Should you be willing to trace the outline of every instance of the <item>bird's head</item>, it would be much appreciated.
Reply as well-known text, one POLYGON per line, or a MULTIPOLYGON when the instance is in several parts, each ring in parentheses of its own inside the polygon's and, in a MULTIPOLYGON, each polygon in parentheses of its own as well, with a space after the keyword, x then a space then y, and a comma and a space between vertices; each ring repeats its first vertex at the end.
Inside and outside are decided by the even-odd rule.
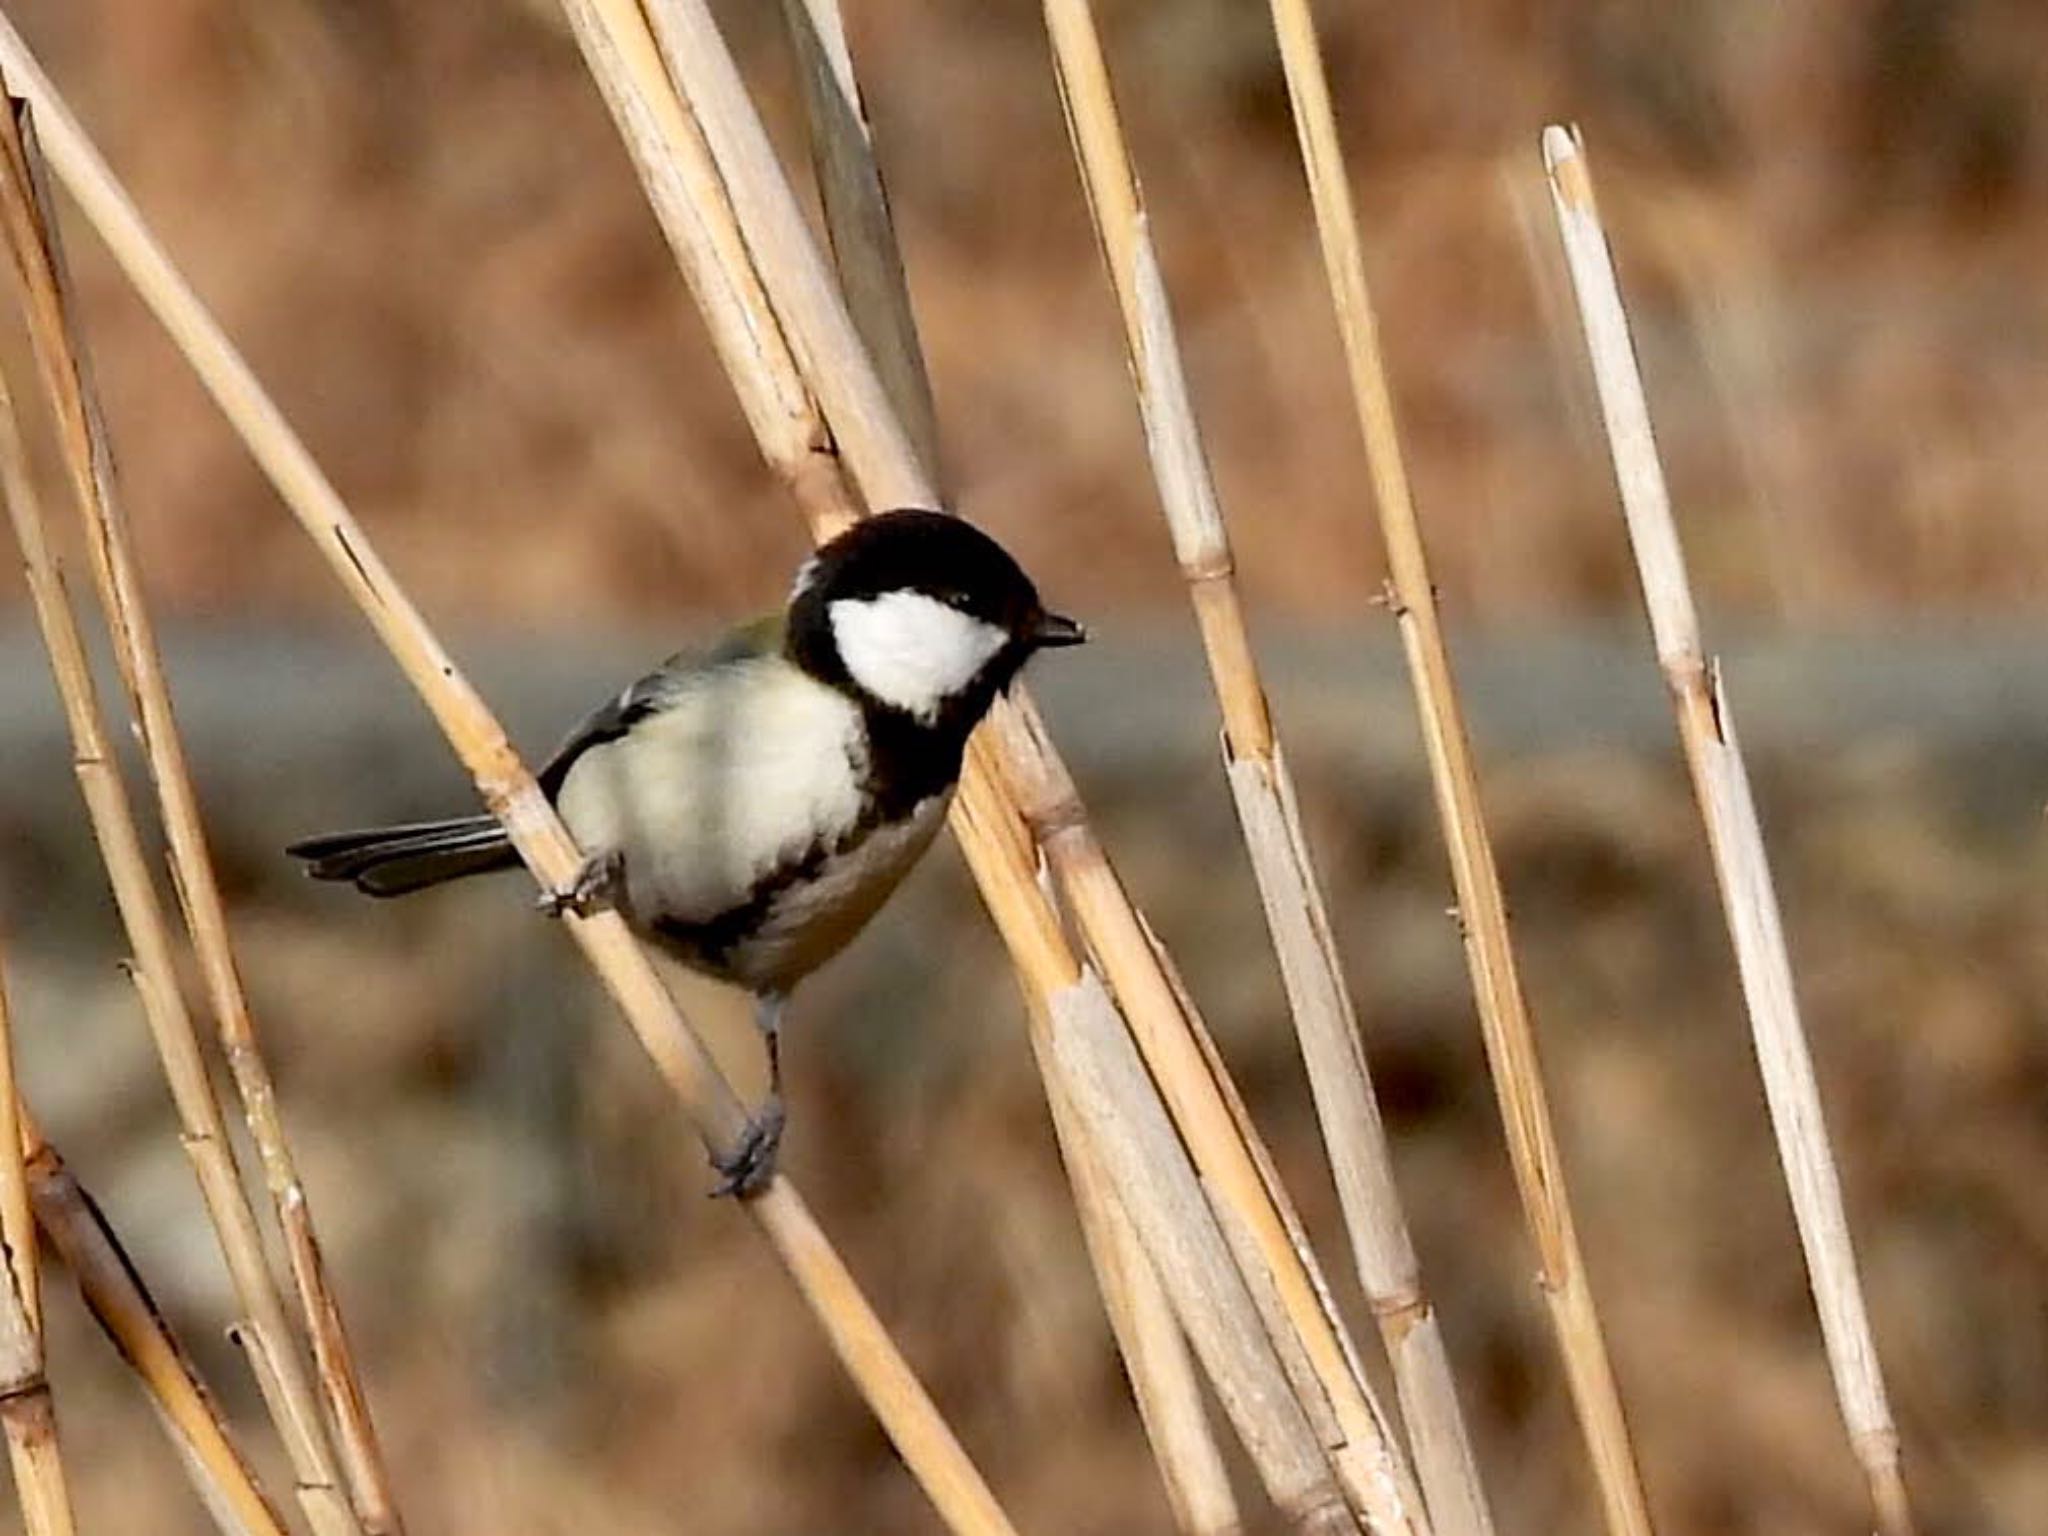
POLYGON ((869 517, 824 545, 799 571, 787 614, 790 655, 804 670, 870 705, 905 715, 928 727, 954 721, 970 727, 1038 649, 1079 644, 1086 638, 1080 624, 1045 609, 1033 583, 999 544, 964 521, 936 512, 905 509, 869 517))

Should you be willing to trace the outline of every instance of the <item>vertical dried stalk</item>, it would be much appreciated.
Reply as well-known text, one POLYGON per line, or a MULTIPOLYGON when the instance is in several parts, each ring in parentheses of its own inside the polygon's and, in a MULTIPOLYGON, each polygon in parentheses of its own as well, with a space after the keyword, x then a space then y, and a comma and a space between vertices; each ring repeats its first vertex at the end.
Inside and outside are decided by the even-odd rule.
POLYGON ((285 1536, 286 1530, 230 1436, 216 1404, 173 1334, 103 1213, 22 1106, 21 1137, 29 1195, 40 1230, 71 1273, 87 1307, 143 1387, 213 1521, 224 1536, 285 1536))
MULTIPOLYGON (((1183 1532, 1222 1536, 1240 1529, 1239 1514, 1201 1396, 1200 1386, 1169 1298, 1093 1143, 1098 1132, 1077 1107, 1058 1054, 1047 1049, 1039 1054, 1049 1105, 1103 1300, 1178 1526, 1183 1532)), ((879 368, 891 399, 914 434, 927 464, 936 463, 937 437, 932 394, 897 242, 837 0, 784 0, 784 14, 803 87, 814 163, 840 281, 850 312, 879 368)))
MULTIPOLYGON (((74 743, 74 763, 133 954, 132 972, 178 1114, 183 1144, 192 1163, 245 1319, 238 1328, 266 1403, 292 1462, 300 1501, 310 1523, 324 1536, 358 1529, 342 1493, 313 1392, 293 1340, 202 1056, 198 1037, 177 984, 172 936, 106 731, 83 645, 27 474, 12 404, 0 390, 0 476, 26 569, 31 595, 74 743)), ((68 352, 46 237, 36 207, 22 133, 11 102, 0 128, 0 220, 23 295, 38 361, 54 387, 68 352)), ((75 487, 83 497, 92 495, 93 471, 73 465, 75 487)))
MULTIPOLYGON (((999 707, 982 740, 996 743, 1007 793, 1029 790, 1042 812, 1027 817, 1085 937, 1107 975, 1207 1184, 1262 1262, 1248 1267, 1247 1279, 1272 1291, 1275 1318, 1293 1338, 1280 1342, 1283 1354, 1299 1355, 1311 1375, 1304 1402, 1323 1429, 1348 1500, 1385 1530, 1408 1530, 1422 1517, 1397 1446, 1351 1365, 1310 1267, 1296 1248, 1221 1097, 1129 901, 1090 830, 1062 766, 1022 690, 999 707)), ((672 78, 714 159, 736 221, 804 382, 813 392, 854 483, 869 507, 934 504, 936 491, 891 404, 807 228, 721 35, 701 0, 651 0, 650 15, 672 78)), ((816 520, 828 524, 853 512, 851 492, 815 466, 777 461, 816 520)))
POLYGON ((1095 26, 1087 0, 1049 0, 1046 11, 1061 95, 1091 209, 1124 320, 1127 346, 1160 496, 1195 610, 1223 720, 1225 764, 1287 992, 1359 1272, 1392 1364, 1428 1506, 1437 1530, 1459 1536, 1487 1536, 1491 1524, 1437 1322, 1424 1293, 1357 1027, 1239 602, 1227 532, 1183 374, 1177 337, 1095 26))
POLYGON ((1677 713, 1681 740, 1705 826, 1734 948, 1770 1113, 1797 1221, 1841 1409, 1885 1536, 1908 1536, 1914 1527, 1900 1464, 1900 1447, 1863 1298, 1838 1177, 1796 996, 1780 911, 1731 711, 1716 662, 1706 655, 1606 235, 1600 221, 1582 146, 1574 133, 1553 125, 1542 140, 1556 214, 1573 281, 1660 666, 1677 713))
POLYGON ((937 476, 940 463, 935 404, 919 338, 896 232, 847 42, 838 0, 782 0, 782 10, 793 42, 809 127, 814 166, 833 256, 849 312, 923 463, 937 476))
POLYGON ((0 952, 0 1240, 5 1246, 5 1262, 26 1321, 40 1345, 43 1322, 41 1275, 35 1242, 33 1209, 19 1155, 22 1142, 21 1111, 13 1050, 13 1034, 4 975, 4 952, 0 952))
POLYGON ((1356 1531, 1343 1496, 1332 1480, 1321 1440, 1296 1398, 1219 1222, 1098 976, 1077 963, 1039 887, 1029 838, 1015 811, 997 794, 993 774, 983 771, 963 779, 954 824, 1031 1002, 1032 1044, 1057 1118, 1070 1108, 1085 1154, 1096 1158, 1121 1201, 1225 1410, 1275 1502, 1300 1531, 1356 1531))
POLYGON ((327 1276, 308 1198, 283 1128, 273 1081, 262 1054, 229 937, 227 921, 157 644, 116 490, 111 450, 72 312, 71 289, 32 133, 23 137, 42 251, 33 280, 37 347, 99 594, 167 835, 171 870, 198 958, 217 1028, 278 1220, 330 1421, 344 1457, 352 1501, 365 1529, 380 1536, 403 1530, 337 1302, 327 1276))
POLYGON ((707 216, 725 197, 699 129, 668 89, 646 90, 643 82, 663 80, 662 67, 637 0, 562 0, 562 7, 644 183, 652 205, 757 440, 771 463, 818 461, 819 472, 829 472, 830 446, 736 229, 731 221, 707 216))
MULTIPOLYGON (((718 168, 707 163, 707 134, 697 121, 675 122, 682 110, 659 71, 648 63, 650 48, 637 7, 612 0, 565 0, 565 8, 617 118, 665 230, 700 302, 722 294, 735 309, 706 315, 715 342, 744 399, 801 397, 792 350, 774 325, 760 326, 758 314, 743 307, 758 289, 754 274, 696 270, 738 242, 740 228, 718 168), (671 123, 665 139, 649 127, 671 123)), ((680 55, 716 66, 720 121, 726 136, 751 134, 757 211, 766 196, 770 213, 784 216, 774 248, 806 268, 799 275, 808 316, 850 338, 851 326, 804 230, 714 28, 709 51, 686 44, 680 55)), ((992 781, 986 733, 970 759, 953 825, 993 907, 1012 902, 1039 918, 1030 933, 1064 953, 1064 938, 1029 869, 1004 864, 1001 850, 981 842, 996 835, 967 815, 965 805, 978 792, 1001 803, 1006 832, 1018 815, 992 781)), ((860 514, 856 498, 842 477, 838 459, 817 449, 826 439, 821 423, 815 430, 760 435, 764 453, 789 482, 821 538, 860 514)), ((898 436, 884 429, 878 438, 860 438, 869 457, 882 456, 903 472, 893 484, 924 486, 921 470, 898 436)), ((863 428, 888 409, 870 372, 865 387, 854 387, 848 420, 863 428)), ((1028 971, 1036 957, 1020 950, 1017 930, 1006 930, 1020 968, 1028 971)), ((1282 1262, 1301 1269, 1281 1230, 1282 1262)), ((867 366, 857 340, 850 340, 851 366, 867 366)), ((1314 1305, 1314 1288, 1304 1280, 1298 1286, 1314 1305)), ((891 494, 873 494, 878 503, 904 499, 891 494)), ((928 502, 928 486, 908 499, 928 502)), ((1204 1074, 1201 1087, 1213 1095, 1214 1085, 1204 1074)))
POLYGON ((986 751, 1002 747, 1001 780, 1022 810, 1106 974, 1114 978, 1127 1026, 1201 1174, 1303 1406, 1322 1436, 1353 1508, 1380 1532, 1427 1530, 1422 1506, 1396 1441, 1367 1391, 1299 1230, 1222 1084, 1206 1031, 1159 958, 1153 939, 1123 893, 1099 846, 1087 831, 1076 793, 1035 716, 1013 709, 998 714, 986 751))
POLYGON ((1437 803, 1450 855, 1462 936, 1517 1184, 1540 1262, 1539 1280, 1559 1342, 1578 1419, 1589 1449, 1608 1527, 1617 1536, 1647 1536, 1650 1526, 1647 1504, 1576 1232, 1507 921, 1502 889, 1479 802, 1476 774, 1398 439, 1333 110, 1308 0, 1273 0, 1272 7, 1326 268, 1369 462, 1392 578, 1391 595, 1418 704, 1437 803))
POLYGON ((46 1378, 38 1253, 21 1134, 11 1028, 4 974, 4 956, 0 956, 0 1236, 4 1236, 5 1252, 0 1258, 0 1426, 4 1426, 26 1536, 71 1536, 75 1526, 58 1438, 54 1401, 46 1378))
POLYGON ((1048 1097, 1090 1256, 1153 1454, 1162 1476, 1178 1530, 1186 1536, 1237 1536, 1243 1527, 1224 1463, 1203 1409, 1199 1380, 1168 1296, 1125 1207, 1120 1200, 1058 1070, 1046 1072, 1048 1097))
MULTIPOLYGON (((430 709, 537 878, 550 888, 567 888, 582 866, 580 854, 492 716, 379 559, 349 511, 220 328, 164 255, 101 159, 12 30, 0 23, 0 62, 35 99, 48 136, 50 159, 145 300, 164 324, 430 709)), ((951 1528, 966 1532, 1010 1532, 1010 1525, 789 1181, 779 1179, 746 1205, 779 1254, 841 1359, 906 1462, 951 1528)), ((567 926, 710 1147, 732 1145, 745 1120, 740 1103, 615 912, 570 919, 567 926)))

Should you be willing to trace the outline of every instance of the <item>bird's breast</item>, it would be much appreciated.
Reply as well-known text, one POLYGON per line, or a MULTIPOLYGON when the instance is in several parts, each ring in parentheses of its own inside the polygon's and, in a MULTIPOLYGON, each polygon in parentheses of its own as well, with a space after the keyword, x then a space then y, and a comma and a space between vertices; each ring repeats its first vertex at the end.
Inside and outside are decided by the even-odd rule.
POLYGON ((588 853, 616 849, 623 853, 625 914, 634 926, 688 963, 755 989, 784 990, 835 953, 868 921, 932 841, 950 798, 949 784, 897 815, 883 816, 867 784, 872 763, 861 710, 845 696, 777 659, 765 659, 710 675, 618 739, 591 748, 571 766, 556 802, 567 825, 588 853))
POLYGON ((725 975, 753 989, 785 992, 847 945, 874 916, 933 841, 951 798, 947 791, 926 799, 901 820, 861 826, 836 847, 822 847, 768 878, 747 902, 711 924, 670 932, 680 954, 725 975))
POLYGON ((820 845, 830 846, 857 825, 862 816, 865 749, 860 713, 851 702, 776 658, 766 658, 697 679, 663 709, 637 722, 625 735, 588 750, 570 769, 557 800, 564 820, 586 850, 618 849, 624 856, 629 906, 644 919, 708 920, 731 907, 773 871, 820 845))

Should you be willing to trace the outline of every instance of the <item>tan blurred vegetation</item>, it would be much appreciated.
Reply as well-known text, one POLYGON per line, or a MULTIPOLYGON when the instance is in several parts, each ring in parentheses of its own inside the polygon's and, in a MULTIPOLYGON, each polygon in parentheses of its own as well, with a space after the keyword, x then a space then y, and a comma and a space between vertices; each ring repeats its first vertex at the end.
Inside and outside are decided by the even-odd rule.
MULTIPOLYGON (((1322 6, 1418 496, 1452 618, 1508 628, 1635 611, 1632 578, 1534 167, 1537 127, 1570 116, 1588 130, 1709 623, 1868 625, 1834 668, 1735 671, 1745 715, 1875 1313, 1929 1535, 2027 1532, 2048 1506, 2048 834, 2048 732, 2027 677, 2048 577, 2047 443, 2048 11, 2020 0, 1542 6, 1455 0, 1432 7, 1322 6), (2002 649, 1922 655, 1907 617, 1998 608, 2020 626, 2002 649)), ((186 371, 81 230, 70 240, 150 588, 169 612, 243 627, 173 660, 251 980, 416 1531, 892 1532, 932 1519, 745 1224, 703 1201, 700 1157, 654 1081, 512 881, 384 907, 289 883, 275 848, 295 832, 467 803, 416 709, 380 668, 265 643, 290 623, 353 623, 186 371)), ((8 8, 431 616, 471 628, 586 631, 573 663, 530 643, 483 676, 541 747, 582 700, 649 659, 666 636, 771 600, 802 548, 798 522, 759 464, 599 104, 547 0, 12 0, 8 8)), ((1504 1535, 1590 1529, 1594 1511, 1514 1209, 1408 716, 1370 610, 1380 559, 1264 8, 1250 0, 1104 5, 1119 80, 1255 613, 1273 623, 1346 625, 1335 666, 1275 648, 1276 687, 1418 1230, 1504 1535)), ((1487 780, 1592 1269, 1666 1536, 1861 1530, 1857 1477, 1838 1429, 1698 836, 1643 654, 1607 644, 1520 671, 1518 627, 1474 691, 1487 780)), ((792 1170, 1027 1532, 1166 1529, 1087 1271, 996 944, 948 854, 796 1005, 792 1170)), ((848 4, 935 375, 951 483, 1070 607, 1130 631, 1179 604, 1116 335, 1030 4, 848 4)), ((54 1134, 103 1194, 253 1438, 260 1416, 239 1361, 212 1336, 229 1305, 124 982, 103 894, 45 713, 32 778, 0 795, 0 908, 12 928, 29 1073, 54 1134)), ((1344 1247, 1194 677, 1105 645, 1049 698, 1130 884, 1186 965, 1335 1270, 1344 1247)), ((61 1312, 53 1374, 92 1529, 202 1530, 155 1430, 75 1311, 61 1312)), ((769 6, 721 8, 796 157, 802 156, 769 6)), ((747 1026, 726 1009, 718 1044, 751 1072, 747 1026)), ((29 647, 12 645, 25 699, 44 687, 29 647)))
MULTIPOLYGON (((1420 499, 1453 612, 1516 615, 1633 601, 1566 313, 1537 281, 1553 241, 1534 175, 1536 127, 1554 116, 1582 121, 1595 148, 1686 528, 1711 593, 1745 608, 1837 613, 1893 606, 2037 601, 2048 573, 2048 521, 2035 504, 2048 402, 2048 304, 2037 275, 2048 218, 2048 13, 2021 0, 1527 6, 1516 0, 1455 0, 1429 7, 1329 6, 1328 41, 1420 499)), ((22 0, 15 12, 167 238, 433 614, 520 622, 586 620, 598 602, 643 615, 755 606, 778 586, 799 545, 794 519, 758 464, 594 92, 543 0, 399 5, 390 0, 22 0)), ((852 19, 940 398, 950 475, 966 508, 1010 540, 1049 583, 1093 609, 1173 597, 1112 316, 1065 145, 1035 6, 856 4, 852 19)), ((1263 610, 1354 615, 1379 579, 1362 473, 1264 9, 1246 0, 1107 5, 1111 46, 1251 591, 1263 610)), ((326 601, 321 576, 149 322, 94 258, 90 308, 158 590, 184 609, 304 611, 326 601)), ((786 128, 791 104, 770 5, 726 5, 737 43, 786 128)))

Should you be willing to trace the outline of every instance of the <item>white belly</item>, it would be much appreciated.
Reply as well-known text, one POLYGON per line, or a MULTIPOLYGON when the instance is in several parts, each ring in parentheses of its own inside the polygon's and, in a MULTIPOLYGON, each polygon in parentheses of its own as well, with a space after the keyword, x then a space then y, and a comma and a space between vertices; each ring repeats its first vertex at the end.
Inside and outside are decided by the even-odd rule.
POLYGON ((765 660, 715 671, 664 711, 635 723, 626 737, 589 748, 570 768, 556 801, 563 819, 587 853, 620 850, 624 867, 624 912, 634 926, 692 964, 754 988, 783 990, 839 949, 865 923, 932 840, 949 797, 935 795, 900 824, 862 827, 866 760, 861 715, 850 699, 781 662, 765 660))

